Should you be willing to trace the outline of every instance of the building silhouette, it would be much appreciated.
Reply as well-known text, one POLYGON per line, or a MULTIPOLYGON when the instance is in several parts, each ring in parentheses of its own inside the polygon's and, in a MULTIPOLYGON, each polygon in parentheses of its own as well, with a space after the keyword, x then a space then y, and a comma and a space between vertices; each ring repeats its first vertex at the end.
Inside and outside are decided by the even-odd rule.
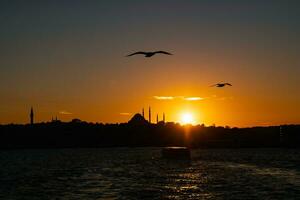
POLYGON ((31 106, 30 115, 30 124, 34 124, 34 114, 33 109, 31 106))
POLYGON ((148 124, 148 121, 140 114, 138 113, 134 115, 128 122, 128 124, 135 125, 144 125, 148 124))
POLYGON ((60 123, 61 122, 57 117, 57 115, 54 120, 53 116, 51 122, 54 123, 60 123))
POLYGON ((151 107, 149 105, 149 123, 151 123, 151 107))

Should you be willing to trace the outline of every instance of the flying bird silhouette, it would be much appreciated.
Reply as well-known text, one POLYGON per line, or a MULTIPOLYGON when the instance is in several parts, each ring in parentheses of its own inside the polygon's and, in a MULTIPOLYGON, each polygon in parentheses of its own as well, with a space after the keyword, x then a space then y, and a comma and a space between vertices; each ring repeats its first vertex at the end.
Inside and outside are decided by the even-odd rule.
POLYGON ((151 57, 156 54, 161 54, 172 55, 174 55, 170 53, 165 51, 161 51, 149 52, 144 52, 140 51, 138 52, 137 52, 130 54, 125 57, 127 57, 139 54, 142 54, 146 56, 144 57, 151 57))
POLYGON ((230 86, 232 86, 232 84, 228 83, 218 83, 210 86, 211 87, 223 87, 227 85, 230 86))

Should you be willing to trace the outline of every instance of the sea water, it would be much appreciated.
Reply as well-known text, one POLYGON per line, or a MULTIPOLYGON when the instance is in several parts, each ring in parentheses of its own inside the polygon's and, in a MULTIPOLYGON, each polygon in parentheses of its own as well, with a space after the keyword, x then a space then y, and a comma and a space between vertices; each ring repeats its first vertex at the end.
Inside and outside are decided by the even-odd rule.
POLYGON ((42 199, 61 200, 82 199, 86 200, 93 199, 196 199, 300 199, 300 150, 292 149, 207 149, 191 150, 191 161, 173 160, 168 160, 161 158, 161 148, 101 148, 97 149, 63 149, 7 150, 0 151, 0 199, 8 200, 13 199, 44 200, 42 199))

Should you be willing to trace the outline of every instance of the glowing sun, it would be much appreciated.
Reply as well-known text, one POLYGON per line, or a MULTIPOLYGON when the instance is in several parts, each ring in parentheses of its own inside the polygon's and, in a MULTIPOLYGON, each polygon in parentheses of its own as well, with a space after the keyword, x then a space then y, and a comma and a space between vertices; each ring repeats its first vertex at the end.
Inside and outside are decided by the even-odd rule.
POLYGON ((194 117, 192 113, 184 113, 181 115, 180 122, 182 124, 194 124, 195 122, 194 117))

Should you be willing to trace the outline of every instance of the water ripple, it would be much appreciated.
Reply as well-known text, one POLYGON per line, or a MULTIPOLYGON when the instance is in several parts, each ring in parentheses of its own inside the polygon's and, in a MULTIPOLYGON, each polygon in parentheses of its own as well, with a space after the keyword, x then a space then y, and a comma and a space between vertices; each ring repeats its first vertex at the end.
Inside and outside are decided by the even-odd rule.
POLYGON ((49 199, 53 200, 86 199, 300 199, 300 176, 299 172, 300 154, 299 150, 263 149, 238 149, 196 150, 192 151, 192 162, 172 161, 160 159, 160 148, 114 148, 110 149, 76 149, 0 151, 0 199, 49 199))

